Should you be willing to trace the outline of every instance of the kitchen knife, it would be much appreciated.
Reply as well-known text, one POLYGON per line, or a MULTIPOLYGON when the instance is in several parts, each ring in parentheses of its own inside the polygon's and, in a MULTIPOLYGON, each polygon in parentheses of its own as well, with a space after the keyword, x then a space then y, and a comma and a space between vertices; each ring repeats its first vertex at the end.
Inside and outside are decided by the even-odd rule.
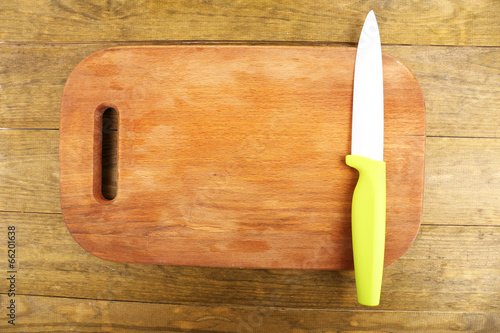
POLYGON ((358 302, 363 305, 374 306, 379 305, 382 280, 385 245, 386 190, 386 165, 383 159, 384 123, 383 76, 381 47, 379 31, 374 12, 370 11, 363 26, 359 41, 356 55, 354 75, 352 132, 351 155, 346 156, 346 164, 358 170, 359 176, 353 195, 351 212, 352 226, 352 239, 355 275, 358 302))

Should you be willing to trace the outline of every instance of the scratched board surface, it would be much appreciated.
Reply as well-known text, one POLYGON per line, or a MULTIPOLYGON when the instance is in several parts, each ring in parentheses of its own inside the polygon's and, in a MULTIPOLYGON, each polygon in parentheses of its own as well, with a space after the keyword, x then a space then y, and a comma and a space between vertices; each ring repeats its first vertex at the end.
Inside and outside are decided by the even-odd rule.
MULTIPOLYGON (((122 47, 100 51, 83 60, 68 78, 63 97, 60 122, 60 173, 62 213, 69 231, 79 244, 94 255, 112 261, 155 264, 257 268, 352 269, 350 211, 352 194, 358 173, 344 164, 350 150, 352 90, 355 48, 272 46, 164 46, 159 47, 122 47), (103 116, 109 108, 117 112, 116 193, 110 201, 103 196, 102 126, 103 116)), ((393 57, 384 54, 385 142, 384 156, 387 163, 387 224, 385 265, 389 264, 401 256, 410 246, 419 228, 422 210, 425 140, 425 108, 420 86, 406 66, 393 57)))

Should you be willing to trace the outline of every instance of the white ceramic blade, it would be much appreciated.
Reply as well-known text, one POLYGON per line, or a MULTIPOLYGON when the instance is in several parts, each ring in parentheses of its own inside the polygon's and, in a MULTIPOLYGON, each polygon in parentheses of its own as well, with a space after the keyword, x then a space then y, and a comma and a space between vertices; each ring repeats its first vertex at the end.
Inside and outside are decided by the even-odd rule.
POLYGON ((354 78, 353 103, 352 139, 351 152, 352 155, 360 155, 374 160, 383 161, 384 125, 383 77, 381 45, 379 31, 374 12, 370 11, 364 23, 358 45, 355 64, 354 78))

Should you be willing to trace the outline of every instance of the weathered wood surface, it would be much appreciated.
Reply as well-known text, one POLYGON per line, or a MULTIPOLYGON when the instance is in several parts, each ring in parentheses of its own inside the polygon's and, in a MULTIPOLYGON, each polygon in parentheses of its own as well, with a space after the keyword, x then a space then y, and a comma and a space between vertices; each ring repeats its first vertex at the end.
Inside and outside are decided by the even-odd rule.
MULTIPOLYGON (((40 1, 22 0, 0 2, 0 194, 0 230, 13 223, 19 230, 18 316, 16 328, 9 328, 4 314, 0 323, 0 330, 16 332, 79 331, 162 331, 277 332, 359 331, 392 332, 426 331, 430 332, 467 331, 500 332, 499 246, 500 242, 499 186, 500 68, 499 1, 470 1, 355 2, 347 1, 266 1, 262 2, 206 1, 40 1), (64 84, 71 70, 90 53, 112 46, 193 43, 209 43, 354 46, 368 9, 375 9, 381 28, 384 51, 398 58, 411 68, 422 86, 427 106, 427 152, 423 225, 414 244, 404 256, 386 269, 381 307, 367 310, 356 304, 353 272, 334 272, 250 270, 116 264, 96 259, 77 245, 66 230, 60 214, 58 175, 58 137, 59 107, 64 84)), ((3 308, 8 302, 6 276, 0 276, 4 282, 0 290, 0 304, 3 308)), ((4 246, 6 234, 0 234, 0 246, 4 246)), ((4 257, 1 271, 7 271, 4 257)))
MULTIPOLYGON (((500 137, 500 95, 498 86, 500 81, 500 49, 483 47, 444 47, 383 45, 383 51, 396 57, 408 66, 417 77, 424 93, 427 113, 427 136, 486 137, 500 137)), ((0 45, 0 75, 0 127, 15 128, 46 128, 57 129, 59 125, 59 111, 62 93, 67 78, 75 66, 82 60, 94 52, 121 44, 110 44, 56 45, 0 45)), ((306 43, 306 45, 326 46, 331 44, 306 43)))
MULTIPOLYGON (((499 198, 500 178, 498 174, 498 162, 500 158, 500 140, 488 138, 433 138, 427 138, 426 166, 425 164, 426 175, 424 191, 424 218, 423 223, 440 225, 444 224, 455 225, 500 225, 499 198)), ((1 130, 0 141, 6 143, 0 146, 0 155, 4 156, 0 162, 0 171, 5 180, 2 185, 3 189, 0 193, 0 210, 5 211, 60 213, 59 192, 59 178, 58 159, 59 135, 58 131, 35 130, 1 130)))
POLYGON ((319 0, 295 1, 291 0, 281 1, 202 1, 198 0, 180 1, 131 0, 121 1, 80 1, 76 0, 44 1, 19 0, 15 1, 2 1, 0 5, 0 40, 10 42, 42 42, 46 43, 61 42, 188 40, 315 41, 357 42, 366 13, 373 9, 378 17, 383 44, 472 45, 500 46, 499 23, 500 4, 497 0, 454 1, 393 1, 389 3, 374 0, 360 2, 319 0))
POLYGON ((26 130, 4 129, 0 131, 0 172, 1 177, 0 206, 0 211, 38 212, 49 213, 61 213, 59 190, 59 165, 58 160, 59 130, 26 130))
POLYGON ((413 71, 422 87, 426 101, 427 119, 427 136, 462 137, 481 137, 500 138, 500 48, 458 47, 430 47, 398 46, 396 47, 387 47, 387 52, 401 59, 413 71))
POLYGON ((424 223, 428 224, 469 225, 483 225, 500 226, 500 220, 500 140, 496 138, 433 138, 427 138, 426 165, 426 174, 424 196, 424 223))
MULTIPOLYGON (((121 264, 99 259, 86 252, 72 239, 64 225, 60 214, 14 213, 0 213, 0 230, 5 230, 8 225, 17 225, 18 267, 18 294, 23 295, 36 295, 104 300, 114 300, 193 305, 246 306, 307 309, 363 309, 362 305, 357 304, 353 271, 273 270, 262 270, 121 264)), ((428 311, 490 313, 498 313, 500 306, 500 266, 500 243, 498 239, 498 226, 436 226, 424 225, 421 229, 414 244, 402 258, 385 268, 382 290, 381 303, 377 310, 428 311)))
MULTIPOLYGON (((416 331, 448 333, 465 332, 495 332, 500 321, 499 313, 476 313, 425 311, 406 311, 326 310, 315 310, 283 309, 265 306, 230 307, 214 306, 179 305, 63 298, 34 296, 20 296, 18 300, 25 319, 13 329, 4 322, 0 322, 2 332, 111 332, 135 332, 150 331, 173 332, 243 332, 279 333, 284 332, 312 333, 329 332, 399 332, 404 333, 416 331)), ((5 301, 5 295, 0 295, 1 302, 5 301)))

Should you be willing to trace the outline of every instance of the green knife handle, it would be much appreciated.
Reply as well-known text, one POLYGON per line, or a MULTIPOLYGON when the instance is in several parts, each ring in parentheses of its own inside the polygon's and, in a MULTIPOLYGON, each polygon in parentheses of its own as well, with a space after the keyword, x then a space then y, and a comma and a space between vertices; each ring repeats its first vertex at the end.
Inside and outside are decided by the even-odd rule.
POLYGON ((347 155, 345 164, 358 170, 359 176, 353 195, 351 216, 352 220, 352 239, 356 286, 359 304, 374 306, 379 305, 382 280, 385 246, 386 202, 386 162, 373 160, 359 155, 347 155))

